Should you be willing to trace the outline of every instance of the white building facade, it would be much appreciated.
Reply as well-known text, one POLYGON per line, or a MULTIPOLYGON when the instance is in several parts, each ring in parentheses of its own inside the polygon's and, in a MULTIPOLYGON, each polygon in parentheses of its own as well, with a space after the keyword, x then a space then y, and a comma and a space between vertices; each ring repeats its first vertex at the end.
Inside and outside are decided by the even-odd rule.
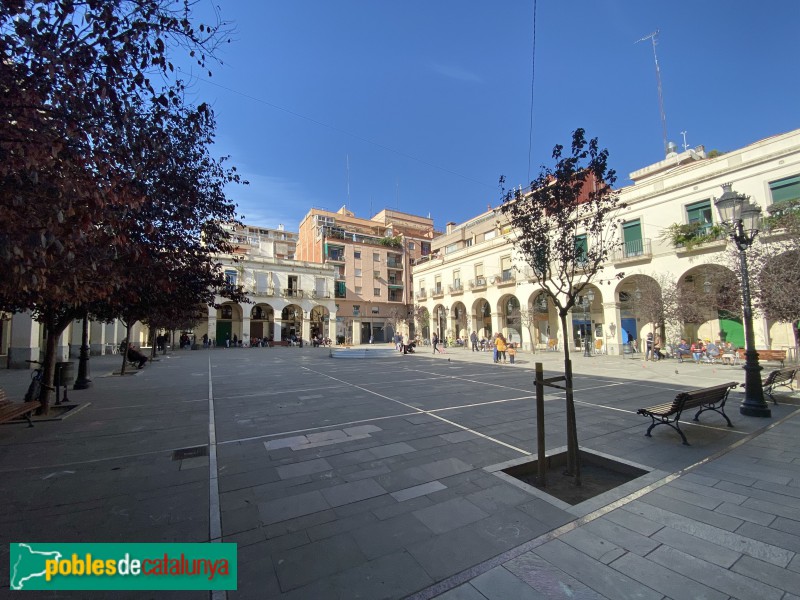
MULTIPOLYGON (((219 257, 228 280, 233 284, 242 283, 250 303, 235 303, 218 296, 215 300, 221 308, 208 307, 206 314, 189 333, 197 344, 224 344, 226 340, 242 340, 243 345, 249 345, 252 338, 266 338, 278 344, 293 337, 307 341, 315 335, 335 338, 336 306, 334 299, 334 268, 328 265, 293 260, 297 241, 297 233, 253 226, 245 226, 230 229, 235 254, 219 257)), ((4 313, 0 314, 0 367, 30 369, 29 360, 43 360, 46 333, 43 326, 32 318, 30 313, 4 313)), ((89 322, 89 341, 92 356, 114 353, 126 334, 126 329, 120 321, 109 323, 89 322)), ((78 320, 69 325, 57 342, 56 361, 79 357, 83 322, 78 320)), ((138 322, 132 328, 130 343, 139 347, 149 344, 150 332, 145 324, 138 322)))
MULTIPOLYGON (((619 190, 622 207, 618 215, 621 248, 585 290, 581 302, 567 318, 567 330, 563 332, 553 303, 547 299, 529 266, 517 255, 513 243, 514 236, 499 208, 492 209, 461 225, 449 224, 447 233, 434 241, 431 258, 414 266, 415 299, 424 316, 417 325, 426 337, 434 331, 449 338, 468 336, 473 330, 482 338, 500 332, 526 349, 562 348, 565 342, 582 349, 587 339, 594 350, 618 355, 632 339, 638 346, 653 327, 637 315, 635 299, 646 283, 658 282, 662 276, 709 293, 733 273, 729 240, 720 229, 714 199, 722 195, 722 184, 731 183, 735 192, 747 195, 764 210, 774 203, 800 198, 800 130, 768 138, 714 158, 706 158, 702 147, 668 156, 665 160, 630 174, 634 184, 619 190), (696 234, 691 243, 681 243, 672 233, 684 224, 696 234)), ((668 344, 680 338, 727 339, 740 347, 745 345, 741 319, 710 307, 696 323, 683 323, 680 331, 667 332, 668 344)), ((770 322, 762 316, 755 317, 756 347, 794 351, 794 335, 790 323, 770 322)))

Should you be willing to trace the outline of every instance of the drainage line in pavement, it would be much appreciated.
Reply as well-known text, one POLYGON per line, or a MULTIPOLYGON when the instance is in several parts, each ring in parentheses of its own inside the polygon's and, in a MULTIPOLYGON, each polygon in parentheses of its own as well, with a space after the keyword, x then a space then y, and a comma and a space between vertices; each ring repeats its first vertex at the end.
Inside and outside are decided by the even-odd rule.
POLYGON ((428 600, 466 583, 498 566, 500 566, 565 534, 630 503, 645 495, 702 466, 725 455, 792 418, 800 414, 800 408, 764 428, 756 431, 711 455, 693 464, 652 483, 647 486, 552 531, 544 534, 497 556, 465 570, 435 584, 406 597, 405 600, 428 600))
MULTIPOLYGON (((217 451, 215 425, 215 416, 211 364, 211 356, 209 352, 208 363, 208 392, 209 414, 209 528, 209 542, 218 543, 222 541, 221 519, 217 459, 217 451)), ((215 590, 210 593, 211 600, 226 600, 227 592, 220 590, 215 590)))

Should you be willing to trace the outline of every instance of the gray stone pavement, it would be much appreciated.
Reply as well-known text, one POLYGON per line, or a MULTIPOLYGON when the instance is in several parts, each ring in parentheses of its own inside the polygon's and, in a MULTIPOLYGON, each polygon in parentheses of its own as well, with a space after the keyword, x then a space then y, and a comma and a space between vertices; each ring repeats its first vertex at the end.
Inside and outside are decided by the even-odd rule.
MULTIPOLYGON (((644 598, 792 598, 800 583, 800 418, 794 394, 783 395, 770 420, 738 415, 738 392, 732 393, 727 411, 735 427, 730 429, 713 413, 683 427, 692 445, 683 447, 676 433, 665 426, 644 437, 648 422, 635 409, 670 400, 677 391, 743 379, 741 368, 573 355, 580 446, 653 468, 648 474, 598 499, 571 507, 554 503, 496 473, 497 465, 535 452, 532 363, 543 361, 548 377, 561 371, 561 353, 519 354, 517 365, 493 365, 490 354, 454 349, 433 357, 422 348, 416 355, 367 360, 332 360, 323 349, 277 348, 177 352, 125 378, 110 376, 118 356, 92 359, 93 388, 69 394, 84 407, 62 421, 0 426, 0 467, 5 500, 0 503, 0 564, 7 565, 8 541, 207 541, 216 537, 239 544, 239 590, 229 598, 644 598), (174 452, 200 446, 211 455, 180 459, 174 452)), ((552 389, 546 396, 547 448, 564 446, 564 395, 552 389)), ((0 387, 19 398, 27 385, 26 372, 0 370, 0 387)), ((8 593, 8 573, 3 569, 0 593, 8 593)), ((189 592, 170 596, 198 598, 209 595, 189 592)), ((109 597, 144 597, 140 594, 108 593, 109 597)))

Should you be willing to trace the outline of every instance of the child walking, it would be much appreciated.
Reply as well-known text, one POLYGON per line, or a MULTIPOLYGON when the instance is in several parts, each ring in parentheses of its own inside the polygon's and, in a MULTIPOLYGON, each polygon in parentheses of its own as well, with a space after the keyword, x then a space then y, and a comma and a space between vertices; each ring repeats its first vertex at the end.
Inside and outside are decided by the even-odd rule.
POLYGON ((515 364, 516 348, 516 344, 514 343, 510 343, 508 349, 508 353, 510 364, 515 364))

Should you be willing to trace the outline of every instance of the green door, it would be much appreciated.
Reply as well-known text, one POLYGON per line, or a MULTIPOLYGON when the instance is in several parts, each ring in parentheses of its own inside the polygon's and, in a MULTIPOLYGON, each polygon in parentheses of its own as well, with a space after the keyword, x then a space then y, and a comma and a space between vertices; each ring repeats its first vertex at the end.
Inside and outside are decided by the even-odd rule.
POLYGON ((724 311, 719 311, 718 315, 719 319, 720 337, 727 341, 731 342, 735 346, 739 348, 744 348, 745 340, 742 319, 724 311))
POLYGON ((624 256, 626 257, 642 255, 643 251, 641 221, 637 219, 623 224, 624 246, 624 256))
POLYGON ((232 325, 232 321, 217 321, 216 332, 216 346, 225 346, 226 342, 226 339, 231 339, 232 325))

